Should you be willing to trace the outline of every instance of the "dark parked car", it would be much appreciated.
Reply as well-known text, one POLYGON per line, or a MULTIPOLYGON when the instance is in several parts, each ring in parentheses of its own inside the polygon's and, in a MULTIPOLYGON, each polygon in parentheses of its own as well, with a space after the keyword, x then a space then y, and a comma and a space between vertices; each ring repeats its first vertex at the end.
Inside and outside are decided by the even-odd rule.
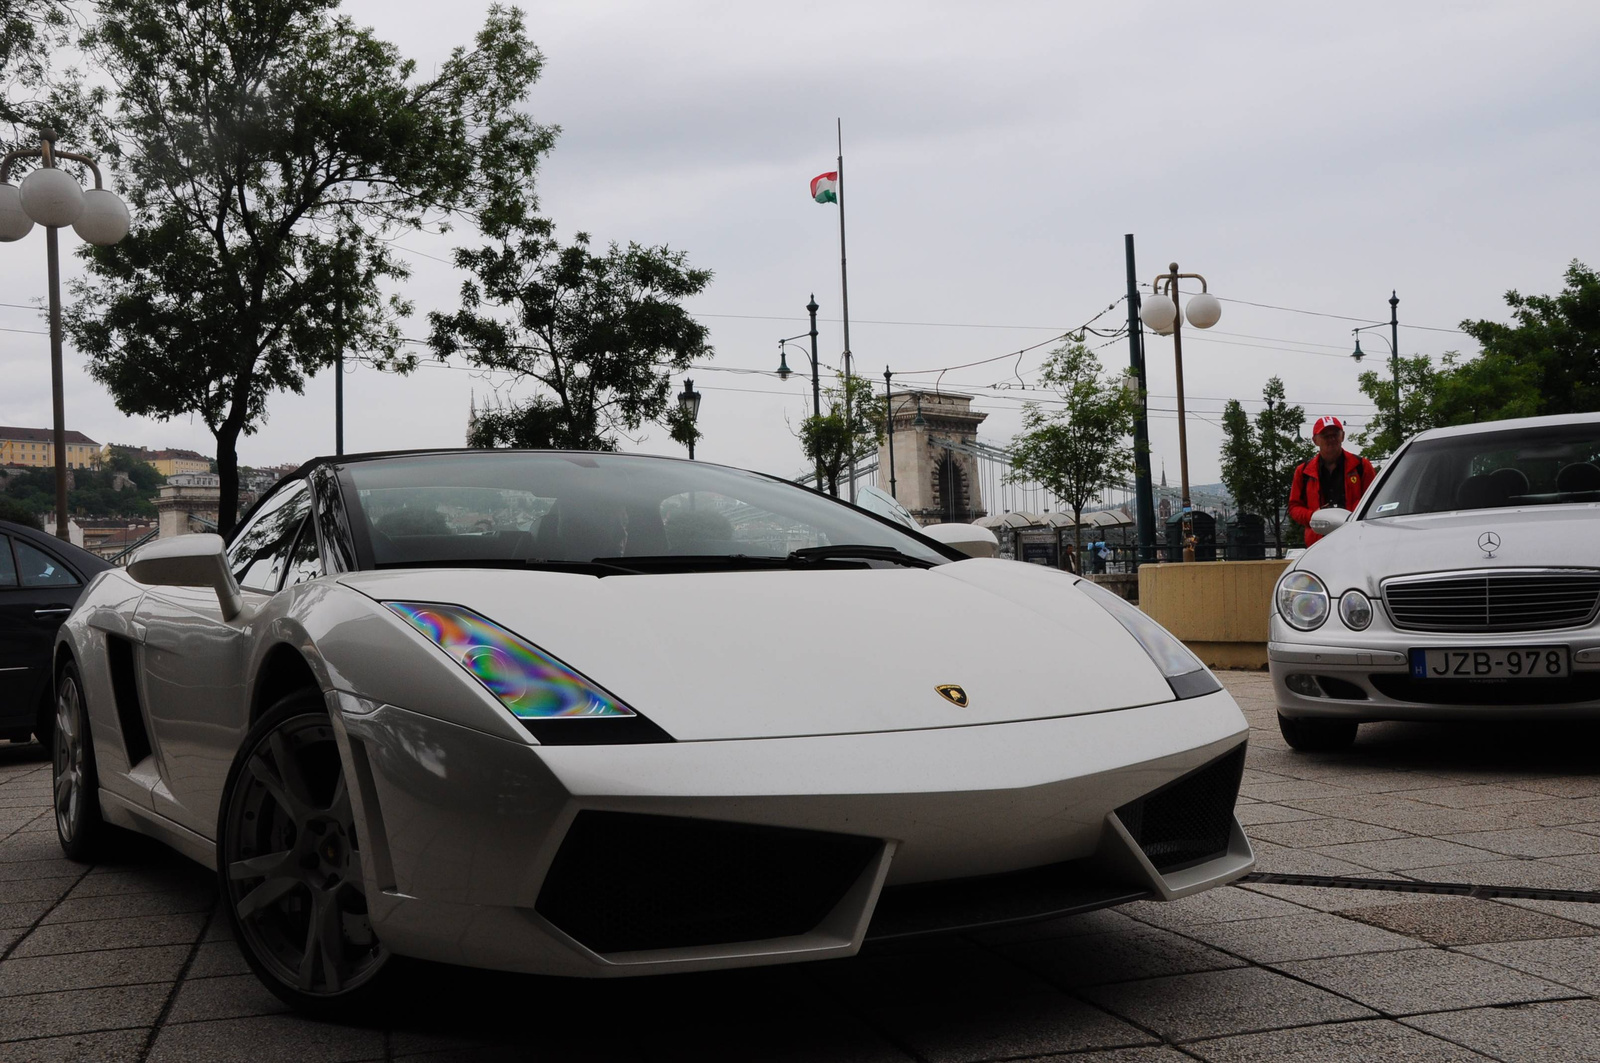
POLYGON ((52 730, 51 679, 51 655, 57 630, 74 605, 86 584, 98 573, 113 566, 97 556, 25 525, 0 519, 0 739, 25 742, 32 733, 47 743, 52 730))

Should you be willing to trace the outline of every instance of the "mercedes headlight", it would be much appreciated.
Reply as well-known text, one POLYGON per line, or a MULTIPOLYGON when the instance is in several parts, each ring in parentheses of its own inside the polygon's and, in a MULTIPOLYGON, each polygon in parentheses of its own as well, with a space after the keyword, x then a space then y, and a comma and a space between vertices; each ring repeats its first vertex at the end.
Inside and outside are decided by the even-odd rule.
POLYGON ((1221 685, 1200 660, 1177 639, 1142 611, 1119 596, 1088 580, 1079 580, 1076 586, 1104 608, 1132 635, 1157 666, 1178 699, 1195 697, 1222 689, 1221 685))
POLYGON ((634 710, 569 667, 494 622, 460 606, 390 601, 383 604, 427 637, 486 688, 522 721, 574 718, 625 718, 638 716, 634 710))
POLYGON ((1279 582, 1276 594, 1278 611, 1285 621, 1298 630, 1311 631, 1321 626, 1328 617, 1330 610, 1330 599, 1326 587, 1318 577, 1306 571, 1293 571, 1286 574, 1279 582))
POLYGON ((1353 630, 1365 630, 1373 620, 1373 609, 1370 599, 1362 592, 1352 588, 1340 597, 1339 604, 1339 613, 1346 626, 1353 630))

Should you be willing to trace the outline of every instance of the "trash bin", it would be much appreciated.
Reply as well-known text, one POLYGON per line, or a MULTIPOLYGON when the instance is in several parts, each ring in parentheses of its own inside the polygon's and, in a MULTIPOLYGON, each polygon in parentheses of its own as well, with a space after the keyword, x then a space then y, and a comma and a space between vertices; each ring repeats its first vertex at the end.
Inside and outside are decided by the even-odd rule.
MULTIPOLYGON (((1195 538, 1195 561, 1217 561, 1216 536, 1216 520, 1211 514, 1197 510, 1192 515, 1195 538)), ((1183 538, 1181 514, 1175 514, 1166 523, 1165 561, 1170 562, 1183 562, 1183 538)))

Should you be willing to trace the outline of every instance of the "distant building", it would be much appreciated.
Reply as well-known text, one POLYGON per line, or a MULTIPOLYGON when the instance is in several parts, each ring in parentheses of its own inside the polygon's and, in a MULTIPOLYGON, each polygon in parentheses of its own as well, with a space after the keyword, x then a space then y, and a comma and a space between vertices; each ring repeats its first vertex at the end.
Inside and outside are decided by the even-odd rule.
MULTIPOLYGON (((975 444, 977 428, 988 414, 971 409, 972 395, 943 391, 912 390, 893 393, 892 424, 896 498, 921 523, 970 522, 986 515, 980 489, 976 455, 967 448, 975 444)), ((879 484, 889 484, 889 440, 879 449, 879 484)))
POLYGON ((119 554, 155 530, 156 522, 148 519, 106 518, 77 518, 83 529, 83 545, 86 550, 108 559, 119 554))
MULTIPOLYGON (((15 464, 38 468, 49 468, 55 465, 54 434, 52 429, 0 426, 0 464, 15 464)), ((65 435, 67 464, 68 468, 99 469, 101 462, 101 445, 79 431, 66 431, 65 435)))
POLYGON ((211 459, 191 450, 170 449, 151 452, 151 457, 146 460, 163 475, 169 477, 186 474, 208 474, 211 469, 211 459))
POLYGON ((107 444, 101 458, 108 461, 113 451, 125 454, 135 461, 148 463, 162 475, 169 477, 176 475, 195 473, 204 474, 210 472, 212 459, 195 451, 182 449, 151 450, 140 446, 117 444, 107 444))

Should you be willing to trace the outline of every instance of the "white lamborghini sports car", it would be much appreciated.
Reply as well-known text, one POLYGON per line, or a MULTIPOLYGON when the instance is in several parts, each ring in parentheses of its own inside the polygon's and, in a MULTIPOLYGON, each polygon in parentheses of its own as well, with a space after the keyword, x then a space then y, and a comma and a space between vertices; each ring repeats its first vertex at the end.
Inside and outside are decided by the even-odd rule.
POLYGON ((773 477, 683 460, 593 453, 454 451, 329 458, 308 463, 260 500, 229 542, 204 534, 160 540, 87 586, 56 643, 55 809, 67 855, 89 860, 105 823, 144 832, 215 869, 238 943, 260 979, 293 1005, 327 1012, 372 996, 406 958, 575 977, 633 975, 849 956, 868 941, 1039 919, 1144 898, 1172 898, 1238 879, 1254 859, 1233 814, 1248 730, 1239 708, 1198 660, 1135 608, 1072 575, 957 552, 958 526, 920 533, 773 477))

